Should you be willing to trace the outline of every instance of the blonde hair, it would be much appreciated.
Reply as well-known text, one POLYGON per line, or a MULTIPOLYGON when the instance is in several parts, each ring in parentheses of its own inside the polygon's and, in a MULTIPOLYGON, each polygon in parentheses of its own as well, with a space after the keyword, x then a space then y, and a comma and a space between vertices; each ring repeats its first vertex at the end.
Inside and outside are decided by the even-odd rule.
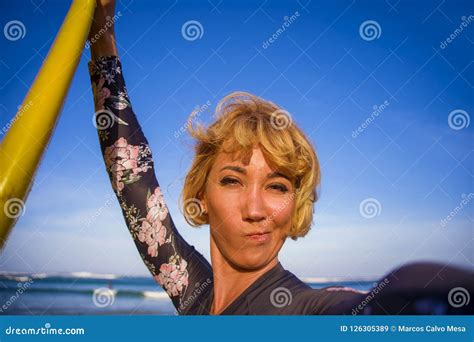
MULTIPOLYGON (((289 176, 293 183, 295 190, 291 198, 295 200, 295 208, 290 229, 287 235, 293 239, 305 236, 310 229, 313 217, 313 206, 317 199, 316 189, 320 182, 320 168, 316 153, 308 138, 292 121, 290 114, 275 104, 271 102, 246 92, 233 92, 225 97, 218 103, 215 113, 216 120, 208 127, 188 125, 188 132, 196 140, 194 160, 186 176, 180 199, 180 204, 186 220, 192 226, 198 226, 209 223, 207 213, 202 212, 202 206, 197 214, 195 209, 193 215, 185 215, 190 210, 186 206, 190 203, 199 203, 203 196, 208 175, 219 152, 236 154, 246 163, 251 158, 252 150, 255 146, 259 147, 270 166, 289 176)), ((188 122, 192 122, 194 111, 188 122)))

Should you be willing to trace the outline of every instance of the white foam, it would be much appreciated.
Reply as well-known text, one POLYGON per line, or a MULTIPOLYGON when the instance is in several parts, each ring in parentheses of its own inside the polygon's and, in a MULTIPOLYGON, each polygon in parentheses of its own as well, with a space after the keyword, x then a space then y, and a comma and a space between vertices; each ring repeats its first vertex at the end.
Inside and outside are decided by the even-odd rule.
POLYGON ((27 282, 31 280, 31 278, 27 276, 19 276, 9 275, 5 275, 5 278, 18 282, 27 282))
POLYGON ((169 298, 168 294, 166 292, 160 291, 144 291, 143 293, 144 297, 148 298, 157 299, 164 299, 169 298))
POLYGON ((82 278, 97 279, 117 279, 119 276, 112 274, 98 274, 87 272, 73 272, 69 274, 72 277, 82 278))

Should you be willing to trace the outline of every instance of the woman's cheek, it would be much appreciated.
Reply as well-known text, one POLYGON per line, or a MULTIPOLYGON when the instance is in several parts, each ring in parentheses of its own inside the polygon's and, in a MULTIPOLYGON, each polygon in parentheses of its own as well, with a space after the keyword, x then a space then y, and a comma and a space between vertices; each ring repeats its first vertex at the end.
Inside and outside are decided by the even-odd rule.
POLYGON ((239 246, 242 242, 238 240, 242 233, 240 230, 242 227, 242 223, 240 219, 240 215, 235 208, 225 204, 230 202, 226 202, 223 200, 213 206, 213 216, 211 213, 210 222, 210 227, 214 230, 216 238, 221 242, 220 244, 221 246, 223 242, 227 245, 235 245, 239 246))
POLYGON ((275 228, 287 228, 291 223, 292 218, 294 209, 294 201, 285 198, 284 200, 275 201, 272 205, 272 212, 271 217, 275 228))
POLYGON ((281 218, 291 216, 292 213, 294 208, 294 200, 289 196, 280 196, 282 197, 274 198, 272 203, 271 201, 272 210, 275 213, 274 216, 277 216, 281 218))

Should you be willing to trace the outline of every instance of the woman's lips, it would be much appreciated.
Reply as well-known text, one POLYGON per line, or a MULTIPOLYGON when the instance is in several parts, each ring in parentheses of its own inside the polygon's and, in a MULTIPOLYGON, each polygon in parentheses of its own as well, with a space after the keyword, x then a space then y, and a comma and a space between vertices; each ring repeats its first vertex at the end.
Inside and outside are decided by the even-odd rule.
POLYGON ((246 235, 246 238, 253 242, 261 244, 268 242, 270 240, 270 236, 271 232, 256 232, 258 233, 253 233, 246 235))

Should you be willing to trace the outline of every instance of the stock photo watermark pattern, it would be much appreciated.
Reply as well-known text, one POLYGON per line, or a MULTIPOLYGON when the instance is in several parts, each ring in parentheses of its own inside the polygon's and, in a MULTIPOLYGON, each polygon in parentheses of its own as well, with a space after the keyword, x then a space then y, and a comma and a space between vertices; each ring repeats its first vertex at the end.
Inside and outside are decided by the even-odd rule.
POLYGON ((362 23, 359 28, 359 33, 361 38, 366 41, 372 41, 380 38, 380 37, 382 33, 382 29, 380 25, 377 21, 373 20, 367 20, 362 23))
POLYGON ((457 206, 453 208, 447 216, 440 221, 440 226, 442 227, 446 227, 450 221, 454 219, 454 217, 458 215, 458 213, 462 211, 470 202, 474 197, 474 193, 470 192, 472 193, 466 194, 462 194, 461 196, 461 200, 457 206))
POLYGON ((286 16, 283 18, 284 20, 283 24, 265 41, 261 44, 263 49, 267 49, 269 48, 271 44, 275 43, 284 32, 300 17, 300 13, 298 11, 294 11, 296 12, 290 16, 286 16))
POLYGON ((4 26, 4 30, 3 30, 5 38, 9 40, 10 41, 16 41, 25 38, 26 34, 26 28, 23 22, 18 20, 14 20, 7 22, 4 26))
POLYGON ((15 303, 15 302, 23 293, 27 291, 29 287, 33 284, 34 280, 32 279, 28 279, 27 281, 23 282, 19 282, 17 283, 17 287, 18 287, 13 295, 9 298, 6 301, 1 307, 0 305, 0 313, 3 313, 8 314, 8 309, 11 305, 15 303))
POLYGON ((272 127, 278 130, 283 130, 288 128, 292 123, 292 117, 290 113, 288 111, 284 110, 277 110, 271 114, 271 119, 270 117, 272 127))
POLYGON ((448 294, 448 301, 450 305, 456 308, 457 308, 468 305, 470 301, 470 294, 468 290, 464 288, 460 287, 456 287, 451 290, 448 294))
POLYGON ((115 298, 116 291, 112 290, 108 288, 99 288, 95 290, 92 297, 92 300, 95 306, 102 308, 107 307, 113 305, 115 298))
POLYGON ((85 335, 86 332, 84 328, 59 328, 53 327, 51 323, 45 323, 44 326, 38 327, 32 327, 24 328, 14 327, 10 326, 5 329, 5 334, 8 336, 34 336, 39 337, 37 336, 68 335, 85 335))
POLYGON ((24 112, 29 109, 32 108, 33 104, 33 102, 31 101, 27 101, 29 102, 24 105, 19 105, 18 108, 17 114, 4 126, 2 128, 0 132, 1 136, 2 135, 6 134, 9 129, 16 121, 22 117, 24 112))
POLYGON ((352 309, 351 313, 352 315, 356 315, 362 312, 366 309, 367 305, 369 305, 376 295, 382 291, 390 282, 387 278, 385 278, 374 288, 367 295, 361 303, 354 308, 352 309))
POLYGON ((111 29, 114 25, 122 16, 122 15, 121 11, 119 11, 112 17, 108 16, 107 18, 106 16, 106 22, 104 26, 92 37, 91 37, 89 41, 86 42, 85 49, 89 49, 91 45, 95 44, 107 31, 111 29))
POLYGON ((196 198, 190 198, 186 200, 185 200, 182 207, 182 213, 186 219, 187 220, 193 219, 199 217, 204 214, 206 213, 204 206, 201 200, 196 198))
POLYGON ((440 43, 440 47, 441 49, 445 49, 460 35, 461 35, 468 26, 474 19, 474 15, 471 15, 467 16, 462 16, 461 18, 461 22, 459 25, 459 27, 454 30, 446 39, 441 42, 440 43))
POLYGON ((7 217, 12 218, 17 218, 21 216, 25 215, 26 210, 26 206, 24 202, 21 199, 17 198, 10 198, 5 202, 4 207, 4 213, 7 217))
POLYGON ((373 198, 366 198, 360 203, 359 208, 360 215, 365 218, 370 219, 374 218, 381 215, 382 210, 382 206, 380 202, 377 199, 373 198))
POLYGON ((183 24, 181 30, 182 36, 185 40, 192 41, 198 40, 202 38, 204 34, 204 29, 202 25, 199 21, 195 20, 189 20, 183 24))
POLYGON ((354 130, 352 132, 351 137, 355 139, 361 134, 365 131, 364 130, 370 126, 380 114, 382 114, 385 109, 391 104, 388 100, 385 100, 382 104, 373 106, 373 110, 370 116, 363 122, 354 130))
MULTIPOLYGON (((361 337, 361 329, 407 340, 410 325, 438 326, 429 337, 466 338, 462 328, 468 326, 463 316, 472 309, 472 286, 465 280, 472 274, 473 254, 472 124, 472 5, 468 2, 427 1, 415 4, 405 1, 360 2, 351 0, 329 4, 317 1, 195 2, 169 1, 159 2, 117 1, 115 13, 107 13, 82 44, 80 57, 50 77, 51 84, 62 77, 74 80, 65 93, 59 125, 51 124, 51 138, 27 197, 4 195, 3 216, 18 222, 5 242, 0 264, 1 314, 34 316, 67 314, 101 316, 121 314, 136 324, 163 324, 168 332, 189 340, 189 331, 157 316, 177 315, 338 314, 338 321, 324 316, 308 330, 308 322, 270 337, 296 341, 303 330, 316 340, 326 328, 343 337, 361 337), (226 200, 209 205, 198 191, 180 201, 195 156, 211 158, 212 138, 235 138, 231 147, 247 146, 259 133, 269 141, 260 163, 278 171, 264 175, 252 169, 255 153, 246 160, 228 159, 232 183, 216 170, 216 187, 226 200), (217 260, 224 255, 230 266, 244 260, 246 275, 257 257, 270 255, 268 246, 280 238, 286 243, 277 259, 315 298, 302 305, 300 290, 286 283, 269 286, 261 297, 254 278, 245 295, 228 302, 217 260), (235 131, 218 131, 214 122, 238 109, 248 111, 249 118, 235 131), (397 267, 422 260, 439 264, 438 272, 414 272, 407 278, 391 272, 397 267), (294 205, 294 213, 312 212, 311 222, 304 234, 292 234, 299 221, 289 214, 294 205), (225 107, 220 100, 235 92, 254 94, 261 102, 236 96, 225 107), (459 320, 428 318, 402 317, 413 314, 458 315, 459 320), (118 57, 103 47, 113 33, 118 57), (364 315, 391 314, 377 326, 364 315), (220 244, 227 239, 235 250, 227 255, 220 244), (215 215, 217 203, 230 217, 215 215), (282 226, 291 228, 291 234, 278 236, 282 226), (232 223, 243 237, 232 237, 232 223), (443 268, 460 278, 444 277, 443 268), (301 186, 313 183, 315 192, 301 186), (414 287, 395 289, 405 282, 414 287), (305 137, 295 135, 299 128, 305 137), (265 127, 258 119, 265 116, 265 127)), ((69 4, 46 1, 4 4, 0 88, 5 95, 0 101, 0 135, 3 140, 49 100, 38 90, 29 102, 24 100, 42 65, 46 65, 69 4)), ((5 325, 1 340, 17 335, 96 335, 92 325, 56 320, 5 325)), ((31 125, 17 145, 39 146, 39 129, 31 125)), ((225 322, 214 328, 202 323, 195 335, 222 330, 221 338, 232 330, 225 322)), ((0 150, 3 165, 15 165, 19 155, 0 150)), ((126 337, 126 320, 110 331, 110 338, 126 337)), ((238 338, 256 322, 250 320, 232 336, 238 338)), ((196 183, 207 184, 210 168, 196 183)), ((139 328, 138 339, 155 330, 139 328)), ((20 167, 16 173, 28 177, 33 173, 20 167)))
POLYGON ((292 301, 292 294, 290 290, 284 287, 277 287, 271 292, 270 297, 270 301, 273 306, 277 308, 280 308, 291 305, 292 301))
POLYGON ((468 113, 464 110, 460 109, 456 109, 449 113, 448 117, 448 121, 449 127, 453 129, 454 130, 461 130, 465 128, 469 127, 470 121, 470 117, 468 113))
POLYGON ((178 130, 175 130, 173 136, 177 139, 184 135, 187 132, 188 128, 192 126, 194 121, 196 121, 203 113, 209 109, 212 104, 210 100, 209 100, 203 105, 196 105, 194 110, 185 124, 181 126, 178 130))

